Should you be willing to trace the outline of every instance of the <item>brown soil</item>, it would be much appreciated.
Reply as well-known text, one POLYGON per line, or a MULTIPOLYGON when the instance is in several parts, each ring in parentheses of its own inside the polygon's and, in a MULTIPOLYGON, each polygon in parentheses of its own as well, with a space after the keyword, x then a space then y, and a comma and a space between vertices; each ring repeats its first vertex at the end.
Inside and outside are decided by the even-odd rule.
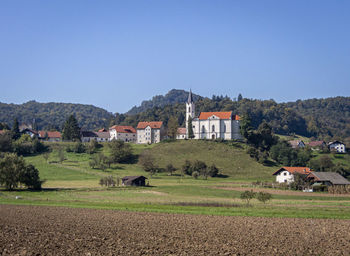
POLYGON ((350 220, 298 219, 250 217, 229 217, 194 215, 140 213, 106 210, 76 209, 53 207, 19 206, 0 205, 0 255, 148 255, 349 255, 350 249, 350 220))

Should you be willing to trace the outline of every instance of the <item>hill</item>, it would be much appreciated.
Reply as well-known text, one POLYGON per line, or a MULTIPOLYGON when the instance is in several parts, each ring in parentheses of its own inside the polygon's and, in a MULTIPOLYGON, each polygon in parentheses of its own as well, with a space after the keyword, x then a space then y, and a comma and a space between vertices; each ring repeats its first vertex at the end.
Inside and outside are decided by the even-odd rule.
MULTIPOLYGON (((128 115, 132 115, 140 113, 152 108, 157 107, 163 107, 167 105, 171 105, 173 104, 186 102, 188 95, 189 91, 173 89, 170 91, 165 95, 158 95, 154 96, 151 100, 146 100, 142 102, 140 106, 135 106, 126 113, 128 115)), ((193 94, 194 100, 198 100, 202 98, 201 96, 193 94)))
POLYGON ((103 127, 108 127, 109 121, 113 118, 113 114, 101 108, 96 107, 92 105, 75 104, 67 103, 41 103, 34 101, 30 101, 23 104, 12 104, 0 103, 0 122, 4 122, 10 125, 12 125, 14 119, 16 116, 20 123, 33 124, 34 119, 38 129, 61 129, 66 119, 69 115, 74 114, 78 121, 80 127, 87 129, 95 129, 103 127))

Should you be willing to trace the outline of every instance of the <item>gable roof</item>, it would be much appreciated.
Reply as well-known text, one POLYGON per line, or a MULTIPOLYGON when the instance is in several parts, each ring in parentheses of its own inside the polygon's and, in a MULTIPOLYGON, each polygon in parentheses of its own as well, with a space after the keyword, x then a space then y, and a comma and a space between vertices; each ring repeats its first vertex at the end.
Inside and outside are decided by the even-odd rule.
POLYGON ((39 137, 41 138, 45 138, 45 133, 47 133, 47 137, 50 138, 61 138, 61 133, 57 131, 39 131, 38 134, 39 132, 39 137))
POLYGON ((127 181, 126 180, 130 181, 140 178, 148 179, 146 177, 142 176, 126 176, 122 178, 123 181, 127 181))
POLYGON ((106 132, 108 131, 104 128, 100 129, 99 128, 98 132, 106 132))
POLYGON ((333 142, 329 142, 328 145, 329 146, 333 144, 341 144, 345 145, 345 144, 339 141, 335 141, 333 142))
POLYGON ((306 167, 283 167, 281 168, 274 173, 272 174, 275 175, 276 175, 281 172, 285 170, 293 174, 295 173, 304 174, 306 175, 312 172, 312 170, 310 168, 306 167))
POLYGON ((81 131, 81 136, 84 137, 98 137, 96 133, 92 131, 81 131))
POLYGON ((136 130, 131 126, 120 126, 117 125, 110 127, 109 130, 113 130, 113 129, 117 131, 115 132, 122 133, 136 133, 136 130))
POLYGON ((99 139, 100 138, 109 139, 110 137, 110 133, 108 132, 95 132, 95 133, 99 139))
POLYGON ((177 134, 180 135, 185 135, 187 131, 186 128, 178 128, 177 130, 177 134))
POLYGON ((162 126, 163 122, 161 121, 155 121, 151 122, 139 122, 137 128, 138 129, 144 129, 148 126, 149 126, 153 129, 160 129, 162 126))
POLYGON ((313 177, 315 181, 328 181, 332 183, 334 185, 350 185, 350 182, 342 176, 340 174, 333 172, 312 172, 306 177, 308 178, 313 177))
POLYGON ((307 145, 311 147, 322 147, 320 146, 325 145, 325 142, 324 141, 312 141, 307 144, 307 145))
POLYGON ((213 116, 215 116, 219 118, 220 119, 228 119, 239 120, 239 117, 237 115, 233 116, 232 111, 230 112, 201 112, 199 118, 200 120, 204 120, 208 119, 213 116), (235 118, 238 117, 238 119, 235 118))
POLYGON ((289 144, 293 147, 291 148, 295 148, 299 147, 299 143, 300 145, 301 143, 305 145, 305 143, 301 140, 292 140, 287 142, 289 142, 289 144))

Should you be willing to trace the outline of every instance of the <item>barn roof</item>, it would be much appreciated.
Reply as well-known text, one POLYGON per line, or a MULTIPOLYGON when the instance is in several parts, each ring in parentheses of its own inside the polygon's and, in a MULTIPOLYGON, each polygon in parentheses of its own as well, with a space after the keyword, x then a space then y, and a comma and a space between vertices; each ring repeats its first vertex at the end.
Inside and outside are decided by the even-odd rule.
POLYGON ((328 181, 332 183, 334 185, 350 185, 350 182, 342 176, 340 174, 333 172, 312 172, 308 175, 308 179, 310 177, 314 177, 314 180, 317 181, 328 181))
POLYGON ((143 178, 148 179, 146 177, 142 176, 126 176, 122 178, 123 181, 127 181, 125 180, 131 181, 139 178, 143 178))
POLYGON ((276 175, 281 172, 285 170, 293 174, 295 173, 304 174, 309 174, 312 170, 310 168, 306 167, 283 167, 281 168, 274 173, 272 174, 275 175, 276 175))

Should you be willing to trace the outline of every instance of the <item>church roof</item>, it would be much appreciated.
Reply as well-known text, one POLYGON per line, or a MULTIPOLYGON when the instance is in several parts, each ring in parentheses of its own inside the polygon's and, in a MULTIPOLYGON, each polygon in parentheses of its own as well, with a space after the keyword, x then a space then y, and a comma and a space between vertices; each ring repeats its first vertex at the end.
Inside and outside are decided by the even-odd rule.
POLYGON ((205 120, 209 118, 214 115, 220 119, 225 119, 238 120, 241 118, 237 115, 232 115, 232 111, 230 112, 201 112, 199 118, 201 120, 205 120))
POLYGON ((190 91, 188 97, 187 103, 192 103, 193 101, 193 96, 191 90, 190 91))

